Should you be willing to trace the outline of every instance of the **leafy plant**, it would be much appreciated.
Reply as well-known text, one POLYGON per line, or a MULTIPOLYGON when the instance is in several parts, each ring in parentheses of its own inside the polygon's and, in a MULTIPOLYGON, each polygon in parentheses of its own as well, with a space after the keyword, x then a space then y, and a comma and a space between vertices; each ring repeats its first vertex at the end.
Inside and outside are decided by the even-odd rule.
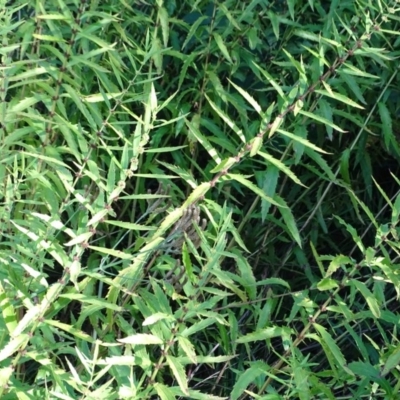
POLYGON ((2 398, 162 399, 327 398, 372 396, 395 399, 398 391, 398 351, 397 334, 399 193, 395 174, 387 182, 388 168, 397 168, 399 153, 395 123, 398 117, 398 12, 395 2, 332 1, 330 6, 313 1, 263 2, 177 2, 169 0, 148 3, 61 1, 2 4, 1 123, 0 127, 1 309, 0 389, 2 398))

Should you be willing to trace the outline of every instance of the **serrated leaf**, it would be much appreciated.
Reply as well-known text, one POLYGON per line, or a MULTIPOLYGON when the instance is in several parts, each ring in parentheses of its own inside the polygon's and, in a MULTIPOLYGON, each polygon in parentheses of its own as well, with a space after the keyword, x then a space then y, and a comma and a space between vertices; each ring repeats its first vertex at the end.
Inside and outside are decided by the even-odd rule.
POLYGON ((10 113, 19 113, 26 110, 26 109, 39 102, 40 100, 36 98, 32 97, 26 97, 18 102, 7 109, 7 114, 10 113))
POLYGON ((194 334, 194 333, 205 330, 207 327, 215 323, 216 322, 215 318, 206 318, 192 324, 188 327, 183 330, 180 334, 183 337, 187 337, 194 334))
POLYGON ((206 97, 209 103, 214 110, 224 121, 238 136, 242 143, 246 143, 246 140, 243 133, 242 129, 239 128, 232 119, 227 116, 216 103, 213 102, 205 92, 205 97, 206 97))
POLYGON ((389 149, 389 146, 393 137, 392 120, 390 113, 385 103, 381 102, 378 103, 378 108, 380 117, 382 124, 381 123, 382 129, 383 137, 386 148, 389 149))
POLYGON ((204 23, 204 21, 209 17, 205 16, 202 16, 198 18, 191 26, 187 36, 182 46, 182 50, 184 50, 187 45, 195 34, 199 26, 204 23))
POLYGON ((44 41, 45 41, 64 42, 66 41, 63 38, 50 35, 46 35, 34 33, 33 32, 32 36, 37 39, 44 41))
POLYGON ((168 47, 169 35, 169 18, 167 10, 163 7, 160 7, 158 13, 159 17, 161 26, 164 47, 168 47))
POLYGON ((97 246, 93 246, 89 245, 88 248, 97 252, 99 252, 103 254, 106 254, 113 257, 127 260, 132 259, 135 257, 133 254, 129 254, 122 251, 118 250, 111 249, 97 246))
POLYGON ((140 345, 152 345, 154 344, 159 345, 163 344, 163 341, 158 337, 154 335, 150 334, 135 334, 124 338, 118 339, 117 340, 117 341, 125 344, 140 345))
POLYGON ((153 314, 145 319, 142 324, 142 326, 145 326, 152 325, 159 321, 167 319, 174 319, 172 316, 164 313, 159 312, 154 314, 153 314))
POLYGON ((94 343, 96 341, 90 335, 82 331, 67 324, 54 320, 45 320, 44 322, 48 325, 56 327, 78 338, 88 342, 90 343, 94 343))
POLYGON ((106 215, 108 215, 109 211, 110 210, 104 209, 98 212, 88 221, 87 226, 88 227, 96 224, 100 221, 103 220, 106 215))
POLYGON ((259 151, 258 154, 268 161, 270 163, 280 170, 291 179, 296 183, 300 185, 305 187, 305 186, 297 177, 284 163, 268 154, 261 151, 259 151))
POLYGON ((253 61, 252 60, 253 65, 265 76, 268 81, 274 88, 278 93, 282 99, 285 99, 285 96, 282 88, 277 84, 273 78, 269 73, 259 66, 253 61))
POLYGON ((226 171, 228 170, 237 162, 235 158, 231 157, 228 158, 223 160, 215 167, 211 170, 209 171, 212 173, 216 173, 220 171, 226 171))
POLYGON ((364 107, 358 104, 349 98, 348 97, 336 92, 334 92, 331 90, 327 91, 320 89, 316 89, 315 92, 320 94, 334 99, 344 103, 352 107, 354 107, 360 109, 364 109, 364 107))
MULTIPOLYGON (((148 226, 127 222, 109 220, 111 221, 105 221, 105 223, 110 225, 117 226, 124 229, 128 230, 137 231, 151 231, 156 230, 156 226, 148 226)), ((156 196, 152 198, 163 198, 167 197, 169 196, 156 196)), ((151 197, 144 196, 143 198, 151 198, 151 197)))
POLYGON ((279 40, 280 35, 279 32, 279 27, 280 21, 276 14, 271 11, 268 11, 268 16, 272 26, 272 29, 275 35, 277 40, 279 40))
POLYGON ((240 373, 234 385, 230 396, 230 400, 237 400, 244 393, 247 388, 251 383, 256 381, 257 378, 263 374, 263 370, 256 365, 254 365, 244 371, 240 373))
POLYGON ((340 159, 340 172, 342 177, 344 181, 345 182, 350 185, 350 181, 349 164, 350 156, 351 152, 349 148, 348 148, 343 151, 343 152, 340 159))
POLYGON ((25 348, 28 343, 31 337, 27 334, 20 334, 15 338, 11 339, 0 351, 0 362, 10 358, 15 352, 25 348))
POLYGON ((355 279, 354 278, 351 282, 359 291, 362 294, 366 301, 372 313, 376 318, 380 318, 381 312, 379 305, 377 300, 373 294, 367 287, 364 283, 355 279))
POLYGON ((268 138, 271 138, 278 129, 280 126, 283 120, 283 118, 278 116, 279 117, 276 117, 270 128, 268 136, 268 138))
POLYGON ((347 132, 346 131, 342 129, 342 128, 328 120, 327 119, 312 113, 302 110, 300 110, 299 113, 300 114, 305 116, 316 121, 321 123, 325 125, 331 126, 331 127, 339 132, 343 133, 347 132))
POLYGON ((264 340, 276 337, 280 337, 284 335, 285 334, 290 334, 291 332, 290 328, 284 327, 270 327, 254 332, 252 332, 246 335, 241 337, 236 340, 236 343, 249 343, 257 341, 264 341, 264 340))
POLYGON ((318 282, 317 287, 320 291, 330 290, 334 288, 338 287, 338 283, 334 280, 329 278, 323 278, 322 280, 318 282))
POLYGON ((338 255, 333 258, 330 263, 328 267, 328 269, 326 273, 326 277, 330 276, 335 272, 343 265, 352 264, 352 259, 347 256, 342 255, 338 255))
MULTIPOLYGON (((329 102, 322 98, 318 100, 319 113, 326 119, 330 121, 333 121, 333 112, 332 108, 329 103, 329 102)), ((326 130, 329 140, 333 140, 333 129, 330 125, 325 125, 326 130)))
POLYGON ((203 197, 208 191, 211 187, 211 183, 209 182, 203 182, 203 183, 199 185, 196 189, 194 189, 185 202, 183 206, 186 208, 187 207, 192 204, 193 204, 203 197))
POLYGON ((258 103, 250 94, 240 87, 230 80, 228 78, 228 80, 233 87, 235 87, 235 88, 255 110, 257 113, 261 115, 262 113, 262 109, 260 105, 258 103))
POLYGON ((252 140, 251 145, 250 157, 254 157, 258 152, 261 149, 262 145, 262 137, 257 136, 252 140))
POLYGON ((184 369, 178 358, 176 358, 170 355, 166 355, 166 360, 173 374, 179 385, 179 386, 185 395, 189 395, 188 384, 186 374, 184 369))
POLYGON ((153 386, 161 400, 174 400, 176 399, 175 392, 173 391, 168 387, 158 382, 156 382, 153 386))
MULTIPOLYGON (((259 178, 260 183, 259 184, 262 188, 266 195, 273 198, 276 193, 277 186, 279 177, 279 169, 273 165, 269 165, 265 172, 260 173, 259 178)), ((264 223, 267 217, 271 205, 272 204, 261 198, 261 214, 262 222, 264 223)))
POLYGON ((347 363, 340 349, 330 334, 324 327, 314 322, 313 326, 320 335, 322 339, 325 343, 326 345, 332 353, 337 362, 337 366, 340 368, 347 364, 347 363))
POLYGON ((227 174, 226 177, 228 179, 232 179, 242 184, 259 196, 272 204, 273 204, 280 208, 281 207, 286 207, 284 206, 265 194, 262 190, 250 181, 243 176, 242 175, 234 174, 227 174))
POLYGON ((366 104, 366 101, 364 97, 357 81, 354 77, 346 72, 345 69, 341 69, 337 70, 337 72, 340 76, 341 78, 347 85, 351 91, 355 96, 361 103, 366 104))
POLYGON ((193 364, 197 364, 197 358, 194 345, 190 342, 188 338, 182 336, 178 336, 178 342, 180 346, 180 347, 186 355, 192 362, 193 364))
POLYGON ((77 301, 81 303, 88 304, 100 307, 105 309, 109 309, 118 312, 120 312, 124 310, 124 308, 110 302, 105 299, 97 297, 85 295, 86 294, 76 293, 66 293, 64 294, 60 294, 59 297, 77 301))
POLYGON ((40 306, 36 305, 31 308, 27 311, 25 313, 21 320, 18 323, 13 332, 13 336, 17 336, 21 334, 28 328, 34 324, 37 320, 41 313, 41 309, 40 306))
POLYGON ((229 52, 222 38, 218 33, 214 32, 213 35, 217 45, 226 59, 232 64, 233 64, 233 62, 229 54, 229 52))
POLYGON ((11 300, 7 295, 7 294, 3 287, 0 281, 0 307, 4 322, 11 337, 18 324, 17 321, 17 313, 10 300, 11 300))
POLYGON ((300 235, 300 234, 297 227, 294 216, 290 208, 283 199, 276 195, 274 199, 279 199, 280 204, 281 202, 281 207, 278 208, 278 210, 282 216, 285 223, 286 228, 288 229, 290 234, 299 246, 301 249, 302 245, 300 235))
POLYGON ((393 368, 397 367, 400 363, 400 346, 398 345, 397 347, 388 358, 385 363, 380 375, 383 377, 384 376, 388 374, 393 368))
POLYGON ((205 149, 210 155, 217 164, 221 163, 221 159, 218 154, 218 153, 214 147, 213 147, 209 141, 200 131, 196 126, 197 125, 185 119, 185 122, 189 129, 192 134, 205 149))

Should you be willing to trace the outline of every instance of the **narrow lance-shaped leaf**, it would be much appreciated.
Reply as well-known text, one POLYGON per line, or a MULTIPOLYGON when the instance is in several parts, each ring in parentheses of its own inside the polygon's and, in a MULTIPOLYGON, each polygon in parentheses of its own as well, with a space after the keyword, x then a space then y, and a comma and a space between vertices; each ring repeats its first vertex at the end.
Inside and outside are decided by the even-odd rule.
POLYGON ((217 45, 226 59, 232 64, 233 64, 233 62, 229 54, 229 52, 221 36, 217 33, 213 33, 214 38, 217 44, 217 45))
POLYGON ((297 177, 284 163, 268 154, 261 151, 257 153, 264 158, 270 163, 280 170, 296 183, 302 186, 304 186, 300 180, 297 177))
POLYGON ((263 190, 247 179, 244 176, 236 174, 227 174, 226 177, 228 179, 232 179, 242 184, 259 196, 272 204, 276 205, 278 207, 285 207, 272 198, 266 195, 263 190))
POLYGON ((338 132, 345 133, 346 131, 342 129, 342 128, 328 120, 327 119, 317 115, 313 113, 308 112, 303 110, 300 110, 299 113, 305 116, 323 124, 326 125, 330 126, 334 129, 338 131, 338 132))
POLYGON ((239 128, 237 126, 233 121, 233 120, 228 117, 205 93, 205 96, 211 106, 216 112, 224 121, 238 136, 242 142, 243 143, 247 142, 246 141, 242 130, 239 128))
POLYGON ((167 355, 166 358, 168 364, 171 370, 181 389, 185 395, 189 395, 188 384, 186 374, 184 369, 178 358, 176 358, 170 355, 167 355))
POLYGON ((355 279, 354 278, 351 282, 359 291, 365 299, 372 313, 376 318, 380 318, 381 313, 379 305, 377 300, 374 295, 367 287, 364 283, 355 279))
POLYGON ((281 207, 277 208, 282 216, 286 226, 289 232, 292 237, 300 247, 302 247, 301 238, 300 239, 300 234, 297 227, 294 216, 290 208, 282 198, 281 198, 277 195, 275 195, 275 200, 279 199, 280 204, 281 202, 281 207))
POLYGON ((313 326, 320 335, 322 339, 333 355, 339 368, 342 368, 346 363, 346 361, 340 349, 330 334, 324 327, 314 322, 313 326))

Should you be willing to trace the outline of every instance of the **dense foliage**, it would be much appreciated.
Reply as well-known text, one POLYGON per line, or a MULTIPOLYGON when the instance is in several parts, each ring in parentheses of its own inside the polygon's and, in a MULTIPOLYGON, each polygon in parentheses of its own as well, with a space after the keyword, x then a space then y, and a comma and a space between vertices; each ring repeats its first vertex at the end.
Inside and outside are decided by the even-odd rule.
POLYGON ((277 399, 398 398, 400 349, 398 341, 399 317, 399 173, 400 66, 400 2, 373 0, 202 1, 51 0, 45 1, 0 0, 1 63, 0 74, 0 389, 1 399, 246 399, 277 399))

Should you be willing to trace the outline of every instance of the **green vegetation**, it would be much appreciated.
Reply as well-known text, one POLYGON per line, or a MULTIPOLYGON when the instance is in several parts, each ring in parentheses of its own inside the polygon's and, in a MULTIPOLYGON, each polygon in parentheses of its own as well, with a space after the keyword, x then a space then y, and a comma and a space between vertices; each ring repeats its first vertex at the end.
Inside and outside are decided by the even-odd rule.
POLYGON ((398 1, 385 0, 190 1, 64 0, 0 1, 1 62, 0 77, 0 399, 265 399, 398 399, 399 388, 400 204, 399 188, 400 132, 400 5, 398 1))

